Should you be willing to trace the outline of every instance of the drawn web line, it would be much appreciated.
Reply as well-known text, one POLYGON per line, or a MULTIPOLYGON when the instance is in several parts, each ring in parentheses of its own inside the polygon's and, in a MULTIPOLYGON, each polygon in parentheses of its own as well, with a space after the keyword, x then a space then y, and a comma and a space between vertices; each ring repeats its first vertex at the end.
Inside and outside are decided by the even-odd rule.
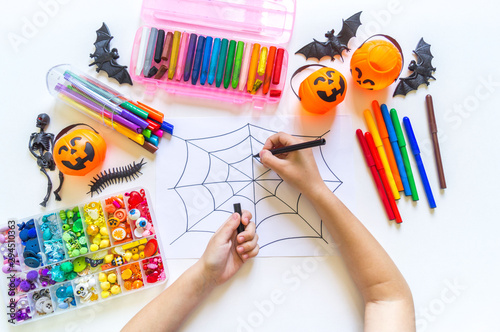
MULTIPOLYGON (((271 215, 258 222, 257 228, 266 220, 279 215, 283 215, 294 214, 301 218, 318 236, 300 236, 283 238, 272 241, 261 246, 263 248, 271 244, 289 239, 319 238, 328 243, 323 237, 323 223, 321 219, 320 224, 320 229, 319 233, 300 213, 299 208, 300 200, 303 195, 299 193, 297 200, 295 209, 276 195, 279 187, 284 181, 277 175, 279 179, 262 179, 258 181, 280 181, 273 193, 256 181, 272 170, 267 170, 256 178, 255 177, 254 163, 252 162, 252 178, 237 168, 233 166, 254 155, 253 146, 251 142, 252 137, 257 142, 263 145, 265 144, 251 134, 250 126, 265 131, 278 133, 274 131, 248 123, 241 127, 228 133, 201 138, 189 139, 184 139, 178 136, 172 135, 185 142, 186 148, 186 160, 183 171, 176 184, 173 188, 181 200, 183 205, 186 218, 186 231, 170 243, 170 246, 183 236, 189 232, 198 233, 214 233, 214 231, 200 230, 193 230, 194 227, 216 211, 232 214, 232 211, 222 210, 218 209, 232 198, 236 196, 242 197, 251 201, 254 205, 254 217, 257 221, 257 204, 263 200, 272 197, 276 198, 294 212, 283 212, 271 215), (195 187, 196 186, 202 186, 208 191, 212 198, 214 209, 191 226, 189 228, 189 217, 186 203, 184 199, 177 189, 180 188, 195 187), (189 144, 207 153, 209 157, 209 163, 206 175, 202 183, 198 184, 179 186, 179 182, 183 179, 189 160, 189 144), (209 151, 191 142, 198 140, 205 140, 213 138, 218 138, 231 135, 245 128, 246 126, 249 134, 243 139, 229 147, 222 149, 209 151), (215 153, 229 150, 248 140, 251 141, 249 142, 251 154, 236 162, 229 163, 214 154, 215 153), (212 157, 216 158, 223 163, 227 165, 227 175, 225 181, 209 182, 205 182, 210 174, 212 163, 212 157), (231 189, 232 195, 218 206, 215 207, 216 200, 209 187, 206 186, 210 184, 227 184, 231 189), (227 181, 229 177, 231 168, 237 171, 250 180, 227 181), (244 196, 238 194, 251 184, 253 185, 253 201, 244 196), (263 189, 271 194, 256 201, 256 183, 263 189), (230 182, 247 182, 249 183, 236 192, 230 182)), ((337 187, 332 191, 335 192, 343 183, 330 168, 325 159, 323 153, 321 146, 320 148, 321 158, 330 172, 338 181, 324 180, 325 182, 334 183, 339 183, 337 187)), ((319 136, 292 135, 296 137, 320 138, 326 135, 328 131, 319 136)))

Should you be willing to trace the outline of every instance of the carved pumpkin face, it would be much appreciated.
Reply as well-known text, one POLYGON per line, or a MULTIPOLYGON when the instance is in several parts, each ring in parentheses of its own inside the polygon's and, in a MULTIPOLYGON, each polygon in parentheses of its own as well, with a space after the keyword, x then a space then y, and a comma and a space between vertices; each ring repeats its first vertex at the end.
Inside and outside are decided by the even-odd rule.
POLYGON ((106 145, 104 140, 100 135, 93 131, 88 129, 76 129, 58 139, 54 146, 54 160, 59 170, 66 175, 74 175, 81 176, 85 175, 95 168, 102 164, 104 160, 106 149, 106 145))
POLYGON ((397 80, 402 67, 402 57, 399 51, 394 44, 384 40, 375 40, 366 42, 355 51, 351 59, 350 65, 351 73, 355 82, 362 87, 369 90, 377 90, 384 89, 397 80))
POLYGON ((346 81, 344 77, 340 72, 328 67, 324 67, 316 71, 307 77, 301 84, 299 90, 299 97, 303 106, 307 111, 318 114, 323 114, 333 109, 333 108, 344 100, 346 92, 346 81))

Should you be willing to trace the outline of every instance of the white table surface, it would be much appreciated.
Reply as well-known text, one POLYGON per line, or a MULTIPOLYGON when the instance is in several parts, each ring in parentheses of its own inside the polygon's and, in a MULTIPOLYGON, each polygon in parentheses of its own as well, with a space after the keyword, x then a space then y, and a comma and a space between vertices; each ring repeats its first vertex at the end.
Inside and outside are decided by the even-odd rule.
MULTIPOLYGON (((405 222, 399 227, 387 221, 370 174, 356 142, 355 147, 356 182, 347 184, 356 190, 356 214, 389 253, 408 281, 414 296, 418 331, 498 331, 500 327, 498 316, 500 232, 497 209, 500 160, 495 136, 500 118, 499 105, 500 78, 498 33, 500 26, 494 1, 480 0, 474 2, 400 1, 315 1, 297 0, 295 27, 287 48, 290 54, 289 75, 306 61, 302 56, 292 54, 314 38, 322 40, 325 32, 333 28, 339 31, 342 19, 362 10, 359 38, 351 39, 350 47, 357 48, 366 37, 378 32, 394 36, 401 44, 407 64, 420 37, 431 44, 437 80, 404 98, 391 98, 394 86, 380 92, 367 92, 354 86, 348 70, 350 54, 346 55, 347 62, 325 60, 321 63, 340 69, 348 79, 348 94, 337 114, 352 114, 354 139, 355 128, 367 129, 361 114, 374 98, 398 109, 400 117, 410 116, 422 150, 422 155, 438 206, 433 212, 428 208, 420 178, 416 175, 420 201, 416 204, 405 196, 397 203, 405 222), (448 189, 440 191, 427 122, 424 98, 427 93, 433 94, 448 189)), ((45 73, 54 65, 68 62, 94 76, 96 71, 88 66, 96 31, 105 21, 114 37, 112 44, 121 54, 119 62, 128 66, 134 34, 141 24, 140 11, 142 1, 84 1, 41 0, 2 2, 0 13, 1 67, 0 100, 3 123, 0 205, 1 220, 38 214, 44 211, 38 204, 45 195, 46 183, 27 147, 30 134, 36 131, 35 123, 36 115, 45 111, 53 119, 47 131, 56 133, 65 126, 88 119, 54 99, 45 88, 45 73)), ((230 281, 216 290, 200 305, 183 326, 182 331, 360 331, 363 327, 363 304, 340 257, 257 258, 248 264, 230 281)), ((0 330, 28 331, 34 328, 45 331, 113 331, 118 329, 163 289, 165 285, 15 328, 0 319, 0 330)), ((290 90, 288 82, 281 102, 260 112, 225 104, 196 100, 159 93, 152 99, 145 98, 142 87, 117 86, 104 75, 100 78, 133 99, 142 100, 161 110, 175 123, 176 117, 261 115, 304 115, 298 101, 290 90)), ((144 175, 132 184, 148 187, 155 194, 154 158, 119 135, 94 123, 107 139, 108 151, 103 168, 127 164, 144 156, 148 162, 144 169, 144 175)), ((88 199, 85 193, 90 179, 67 177, 62 193, 63 201, 57 202, 51 197, 46 210, 68 206, 88 199)), ((195 260, 169 260, 170 284, 195 260)), ((105 194, 129 188, 131 184, 122 184, 106 189, 105 194)), ((326 114, 321 120, 334 121, 334 114, 326 114)), ((52 171, 51 176, 57 186, 57 175, 52 171)), ((160 151, 168 147, 168 142, 163 142, 160 151)), ((410 157, 415 172, 414 158, 410 157)))

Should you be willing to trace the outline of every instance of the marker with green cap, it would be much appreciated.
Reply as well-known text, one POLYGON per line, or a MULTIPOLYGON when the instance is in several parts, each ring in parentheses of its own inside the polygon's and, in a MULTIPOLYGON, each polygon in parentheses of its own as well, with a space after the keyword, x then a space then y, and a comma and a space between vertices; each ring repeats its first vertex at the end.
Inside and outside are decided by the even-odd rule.
POLYGON ((415 184, 415 182, 410 163, 406 146, 406 144, 397 112, 395 109, 391 109, 390 114, 393 125, 396 133, 398 144, 400 148, 405 170, 406 170, 407 175, 411 191, 413 201, 418 201, 419 198, 415 184))

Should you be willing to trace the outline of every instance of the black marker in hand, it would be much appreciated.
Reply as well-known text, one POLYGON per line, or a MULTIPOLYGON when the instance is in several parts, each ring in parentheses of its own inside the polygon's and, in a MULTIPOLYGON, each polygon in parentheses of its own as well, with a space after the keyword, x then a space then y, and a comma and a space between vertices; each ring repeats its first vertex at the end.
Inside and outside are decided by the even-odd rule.
MULTIPOLYGON (((239 214, 239 215, 241 219, 242 213, 241 207, 240 203, 235 203, 234 205, 233 203, 234 211, 234 212, 239 214)), ((241 221, 240 220, 240 225, 238 226, 237 231, 238 234, 244 231, 245 229, 245 227, 241 221)))

